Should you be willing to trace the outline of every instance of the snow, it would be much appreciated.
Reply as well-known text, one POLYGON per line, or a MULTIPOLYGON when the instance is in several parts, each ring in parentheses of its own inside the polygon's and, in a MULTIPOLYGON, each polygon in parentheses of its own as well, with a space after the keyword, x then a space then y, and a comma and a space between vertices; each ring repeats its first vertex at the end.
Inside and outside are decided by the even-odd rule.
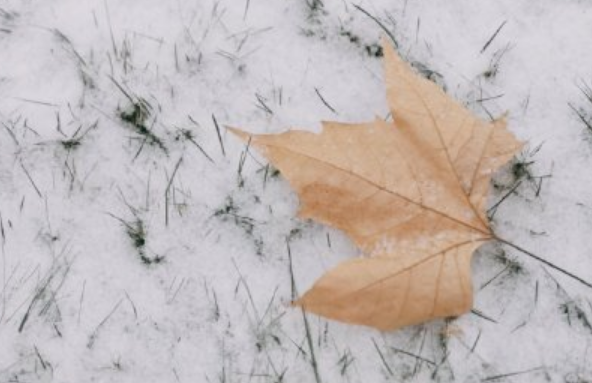
POLYGON ((592 106, 580 89, 590 83, 592 6, 583 1, 426 1, 325 1, 324 7, 310 8, 321 2, 218 1, 4 0, 0 2, 0 236, 0 382, 193 382, 333 382, 432 381, 583 382, 592 380, 592 290, 507 246, 489 243, 476 253, 473 263, 476 311, 451 321, 436 321, 387 333, 325 320, 290 307, 289 302, 334 265, 359 253, 340 231, 296 218, 298 200, 287 183, 224 128, 233 125, 255 132, 278 132, 290 128, 319 130, 321 121, 361 122, 388 115, 380 58, 375 54, 383 29, 353 4, 377 18, 396 38, 401 54, 441 84, 483 118, 508 112, 510 129, 529 144, 517 161, 527 164, 519 174, 511 165, 497 175, 491 194, 492 207, 521 180, 521 184, 495 208, 492 221, 496 234, 585 279, 592 282, 592 193, 592 135, 568 104, 587 114, 592 106), (149 115, 135 126, 120 117, 135 113, 132 103, 148 106, 149 115), (483 52, 484 45, 503 22, 504 26, 483 52), (222 144, 218 141, 213 115, 219 124, 222 144), (148 127, 154 136, 142 134, 140 126, 148 127))

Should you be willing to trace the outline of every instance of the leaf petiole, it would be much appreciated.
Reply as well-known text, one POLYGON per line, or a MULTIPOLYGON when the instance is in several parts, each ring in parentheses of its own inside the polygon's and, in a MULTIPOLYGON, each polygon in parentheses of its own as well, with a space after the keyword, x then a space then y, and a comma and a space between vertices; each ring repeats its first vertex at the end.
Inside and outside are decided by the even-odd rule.
POLYGON ((561 273, 581 283, 590 288, 592 288, 592 283, 591 283, 576 275, 571 272, 564 269, 550 262, 527 250, 509 241, 494 235, 493 239, 498 241, 528 256, 561 273))

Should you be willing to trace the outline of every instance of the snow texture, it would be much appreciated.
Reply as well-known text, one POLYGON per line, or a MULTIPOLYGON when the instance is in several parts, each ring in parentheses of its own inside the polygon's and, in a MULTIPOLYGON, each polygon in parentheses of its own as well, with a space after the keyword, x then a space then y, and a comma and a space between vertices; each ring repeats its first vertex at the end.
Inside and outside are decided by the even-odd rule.
POLYGON ((592 3, 584 1, 470 0, 343 1, 183 0, 0 0, 0 382, 483 382, 592 382, 592 289, 506 245, 488 244, 474 254, 475 311, 455 319, 436 321, 387 333, 325 320, 291 307, 288 303, 336 263, 359 254, 351 242, 337 230, 295 218, 298 199, 278 172, 224 129, 232 125, 256 132, 279 132, 289 128, 318 130, 322 120, 360 122, 388 116, 378 42, 387 30, 405 59, 484 119, 508 113, 510 130, 528 143, 522 154, 497 175, 491 190, 491 223, 497 234, 587 281, 592 281, 592 131, 588 125, 592 114, 592 3))

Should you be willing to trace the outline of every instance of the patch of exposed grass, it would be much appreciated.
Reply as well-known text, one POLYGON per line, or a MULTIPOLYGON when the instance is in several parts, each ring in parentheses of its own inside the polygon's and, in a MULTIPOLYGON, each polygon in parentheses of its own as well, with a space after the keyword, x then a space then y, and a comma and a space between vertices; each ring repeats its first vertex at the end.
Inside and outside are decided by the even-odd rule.
POLYGON ((512 45, 508 43, 502 48, 494 52, 490 60, 488 68, 480 75, 487 80, 492 81, 496 78, 499 73, 501 62, 504 57, 513 47, 512 45))
POLYGON ((592 333, 592 325, 585 312, 582 308, 579 303, 573 300, 571 300, 560 304, 559 307, 560 312, 564 315, 566 320, 570 326, 574 325, 578 322, 582 327, 592 333))
POLYGON ((132 247, 135 249, 139 259, 144 265, 148 266, 161 264, 165 261, 165 257, 157 254, 153 256, 149 256, 147 253, 147 244, 148 232, 144 221, 135 214, 135 219, 131 221, 127 221, 112 214, 108 214, 119 221, 125 229, 125 232, 131 242, 132 247))
POLYGON ((360 37, 352 31, 347 29, 343 26, 340 27, 339 35, 348 40, 352 44, 358 48, 362 50, 370 57, 376 58, 380 58, 384 56, 384 53, 381 45, 377 43, 364 43, 360 37))
POLYGON ((252 238, 255 248, 257 256, 263 256, 264 252, 264 243, 263 239, 259 234, 255 232, 256 224, 257 222, 252 218, 241 214, 240 209, 235 203, 233 198, 229 195, 226 199, 223 205, 214 211, 213 216, 218 218, 225 222, 231 222, 243 230, 243 231, 248 237, 252 238))
POLYGON ((152 112, 152 107, 144 98, 139 98, 131 103, 129 107, 119 112, 119 117, 124 121, 131 125, 135 132, 142 137, 143 142, 159 148, 163 151, 168 154, 168 150, 164 144, 164 142, 149 129, 147 124, 152 112))
POLYGON ((139 257, 143 264, 148 265, 154 265, 162 263, 165 259, 165 256, 156 255, 151 257, 146 254, 147 232, 144 222, 138 218, 131 222, 125 224, 126 229, 126 233, 131 240, 133 247, 137 250, 139 257))
POLYGON ((592 112, 589 111, 592 107, 592 89, 588 83, 583 81, 577 86, 585 100, 584 106, 577 106, 571 102, 567 104, 577 117, 582 124, 586 127, 586 131, 590 134, 586 137, 588 141, 592 141, 592 112))
POLYGON ((154 134, 149 125, 153 126, 156 121, 152 116, 154 108, 152 106, 146 99, 132 94, 132 92, 128 91, 112 77, 110 77, 111 80, 127 99, 128 99, 129 103, 128 107, 121 110, 118 113, 119 118, 131 126, 135 133, 139 135, 142 141, 142 145, 136 156, 136 158, 145 143, 157 147, 167 154, 168 154, 168 150, 161 138, 154 134))
POLYGON ((78 128, 71 136, 61 140, 59 142, 62 148, 68 152, 72 152, 80 147, 85 136, 91 131, 97 128, 98 124, 98 119, 86 129, 83 130, 83 125, 80 125, 78 128))
POLYGON ((195 133, 192 130, 184 128, 178 128, 176 132, 175 139, 176 141, 187 142, 191 143, 192 145, 196 147, 205 158, 212 163, 214 163, 214 160, 212 158, 203 148, 197 141, 195 133))
POLYGON ((446 85, 442 74, 423 63, 418 61, 412 61, 410 64, 417 70, 418 74, 440 86, 446 92, 446 85))

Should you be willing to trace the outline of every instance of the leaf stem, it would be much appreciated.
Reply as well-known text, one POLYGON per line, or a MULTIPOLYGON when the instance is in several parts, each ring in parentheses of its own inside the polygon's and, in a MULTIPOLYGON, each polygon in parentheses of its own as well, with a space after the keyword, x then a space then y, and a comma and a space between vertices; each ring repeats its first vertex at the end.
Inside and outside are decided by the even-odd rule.
POLYGON ((494 239, 522 253, 534 259, 555 270, 581 283, 590 288, 592 288, 592 283, 587 281, 571 272, 564 269, 550 262, 527 250, 509 241, 494 235, 494 239))

